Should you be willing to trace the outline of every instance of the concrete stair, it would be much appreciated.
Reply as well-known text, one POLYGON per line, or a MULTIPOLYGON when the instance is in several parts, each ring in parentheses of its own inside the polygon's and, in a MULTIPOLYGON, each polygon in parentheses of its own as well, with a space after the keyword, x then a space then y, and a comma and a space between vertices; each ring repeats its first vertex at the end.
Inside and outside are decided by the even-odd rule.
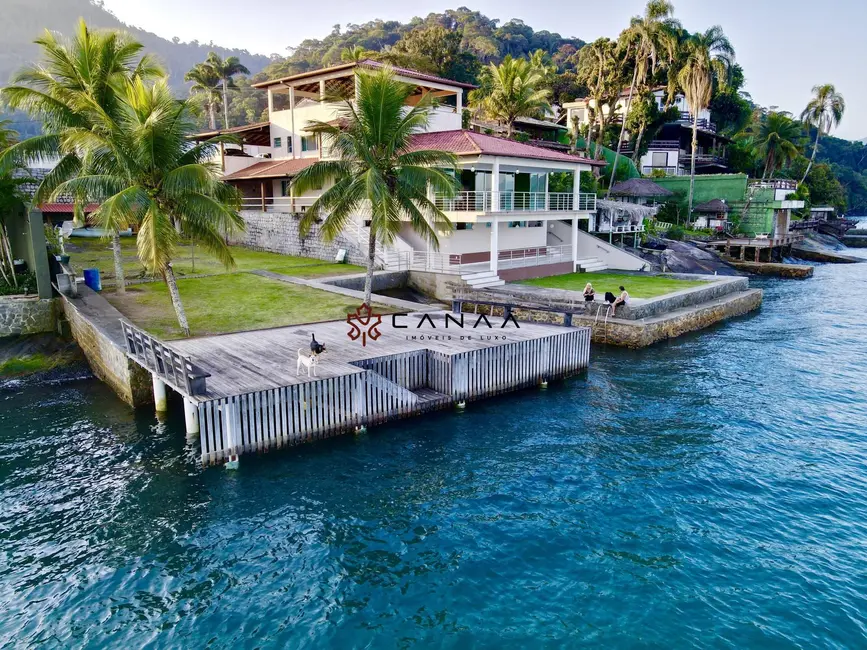
POLYGON ((609 268, 607 264, 601 261, 597 258, 586 258, 584 259, 580 259, 576 261, 576 267, 583 272, 597 272, 606 270, 609 268))
POLYGON ((461 279, 473 288, 486 288, 499 286, 503 286, 505 282, 504 280, 500 279, 497 273, 493 271, 483 271, 485 272, 470 273, 461 275, 461 279))

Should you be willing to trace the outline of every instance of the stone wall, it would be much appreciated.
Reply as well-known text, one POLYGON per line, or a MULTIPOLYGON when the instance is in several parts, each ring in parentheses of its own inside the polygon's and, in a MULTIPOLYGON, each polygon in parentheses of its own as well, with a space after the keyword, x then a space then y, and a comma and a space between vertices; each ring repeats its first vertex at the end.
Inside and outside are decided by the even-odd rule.
POLYGON ((229 238, 230 243, 264 251, 296 256, 310 257, 327 261, 335 261, 339 248, 346 250, 348 263, 365 266, 367 258, 367 251, 361 251, 355 239, 346 233, 342 233, 331 242, 326 242, 321 238, 319 224, 314 224, 306 238, 301 238, 299 226, 301 215, 277 212, 268 212, 245 210, 240 213, 246 225, 246 230, 229 238))
MULTIPOLYGON (((374 273, 372 285, 372 291, 375 292, 406 287, 408 283, 409 271, 378 271, 374 273)), ((321 283, 358 291, 363 291, 367 274, 354 274, 335 278, 322 279, 321 283)))
POLYGON ((0 297, 0 337, 26 335, 56 331, 56 308, 54 299, 41 299, 36 296, 30 297, 0 297))
POLYGON ((72 299, 64 296, 60 299, 63 311, 73 337, 83 352, 94 374, 112 388, 119 397, 132 406, 139 406, 153 402, 153 392, 150 374, 126 356, 120 324, 121 314, 102 297, 85 287, 80 287, 80 298, 72 299))
POLYGON ((410 271, 407 284, 411 288, 427 296, 435 298, 439 300, 451 301, 456 287, 461 286, 466 286, 459 276, 453 275, 441 274, 430 272, 410 271))

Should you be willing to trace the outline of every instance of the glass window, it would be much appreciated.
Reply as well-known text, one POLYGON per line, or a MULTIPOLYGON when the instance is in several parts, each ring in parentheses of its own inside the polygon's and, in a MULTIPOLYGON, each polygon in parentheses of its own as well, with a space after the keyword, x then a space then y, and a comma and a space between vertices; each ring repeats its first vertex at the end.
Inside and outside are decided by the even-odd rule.
POLYGON ((302 152, 312 151, 316 151, 318 149, 316 135, 312 135, 308 136, 301 136, 301 148, 302 152))
POLYGON ((287 138, 287 149, 288 153, 292 153, 293 149, 293 137, 291 136, 287 138))
POLYGON ((276 150, 277 149, 281 148, 282 144, 282 138, 280 137, 275 137, 274 140, 273 146, 276 150))
POLYGON ((281 180, 281 196, 285 197, 290 196, 290 180, 281 180))
POLYGON ((652 152, 652 167, 667 167, 667 152, 652 152))

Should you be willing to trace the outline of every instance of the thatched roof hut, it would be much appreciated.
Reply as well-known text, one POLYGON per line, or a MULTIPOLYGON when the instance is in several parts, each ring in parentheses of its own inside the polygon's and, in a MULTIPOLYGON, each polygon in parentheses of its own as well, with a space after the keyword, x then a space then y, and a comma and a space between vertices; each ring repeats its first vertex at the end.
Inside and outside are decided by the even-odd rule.
POLYGON ((715 214, 721 214, 730 212, 730 206, 722 199, 713 199, 713 200, 694 206, 693 211, 698 213, 715 214))

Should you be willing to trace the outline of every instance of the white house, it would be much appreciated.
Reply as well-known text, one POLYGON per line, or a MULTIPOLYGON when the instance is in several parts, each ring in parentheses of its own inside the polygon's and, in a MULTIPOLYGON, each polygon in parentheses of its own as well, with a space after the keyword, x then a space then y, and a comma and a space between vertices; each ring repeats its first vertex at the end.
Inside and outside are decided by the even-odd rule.
MULTIPOLYGON (((691 164, 691 133, 693 118, 683 94, 678 93, 671 105, 679 110, 679 118, 665 125, 648 145, 648 149, 638 162, 639 171, 645 175, 688 175, 691 164)), ((696 164, 697 173, 724 173, 728 171, 726 148, 730 140, 719 134, 708 109, 704 109, 698 113, 696 164)), ((588 125, 595 110, 595 101, 589 97, 563 104, 569 129, 575 124, 581 126, 588 125)), ((612 123, 621 124, 625 116, 629 92, 627 88, 621 94, 613 109, 615 113, 612 123)), ((666 87, 656 87, 651 92, 660 111, 666 108, 666 87)), ((627 140, 620 143, 621 154, 632 156, 635 144, 631 136, 627 134, 627 140)), ((603 104, 602 111, 605 116, 610 115, 612 108, 607 104, 603 104)))
MULTIPOLYGON (((596 208, 596 195, 580 192, 580 174, 604 162, 461 129, 461 116, 465 92, 473 86, 402 68, 393 68, 396 77, 416 88, 406 104, 413 105, 428 93, 438 98, 427 133, 416 135, 412 148, 449 151, 459 159, 455 173, 462 189, 455 197, 430 196, 451 221, 452 229, 439 235, 439 250, 435 250, 407 225, 391 245, 377 248, 377 260, 382 267, 429 271, 471 278, 476 286, 499 284, 506 280, 569 272, 581 267, 601 268, 600 257, 621 258, 619 250, 599 252, 595 239, 586 233, 596 208)), ((363 60, 255 84, 268 92, 269 122, 231 129, 245 144, 235 151, 223 151, 224 179, 240 188, 245 197, 245 211, 286 213, 288 219, 311 204, 317 193, 292 197, 290 181, 299 171, 328 156, 317 137, 304 131, 309 120, 330 121, 337 117, 341 103, 329 99, 336 95, 353 102, 357 70, 382 68, 379 62, 363 60)), ((367 229, 363 214, 359 214, 345 234, 357 240, 360 250, 367 250, 367 229)), ((617 268, 641 268, 641 261, 631 258, 617 268)))

